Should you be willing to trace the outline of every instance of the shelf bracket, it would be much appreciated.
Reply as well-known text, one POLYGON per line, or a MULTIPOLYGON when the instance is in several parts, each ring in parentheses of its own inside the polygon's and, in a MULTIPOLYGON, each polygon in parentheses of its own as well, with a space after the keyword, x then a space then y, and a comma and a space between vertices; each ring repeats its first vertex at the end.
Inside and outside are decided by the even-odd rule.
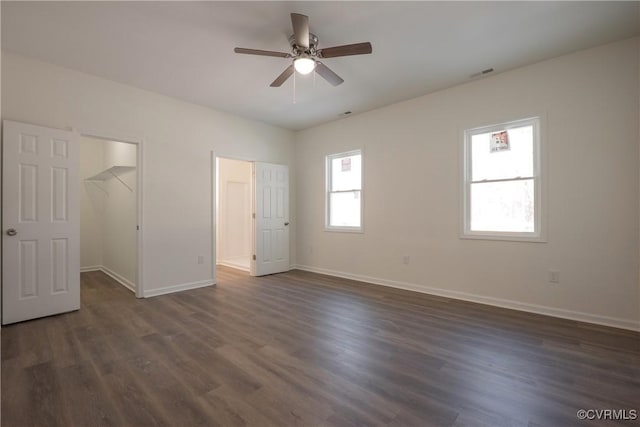
POLYGON ((131 192, 133 192, 133 189, 127 184, 119 177, 114 173, 111 171, 109 171, 109 173, 126 187, 131 192))
POLYGON ((109 194, 108 191, 101 186, 98 182, 99 181, 89 180, 85 180, 85 182, 89 182, 93 184, 104 193, 108 198, 109 194))

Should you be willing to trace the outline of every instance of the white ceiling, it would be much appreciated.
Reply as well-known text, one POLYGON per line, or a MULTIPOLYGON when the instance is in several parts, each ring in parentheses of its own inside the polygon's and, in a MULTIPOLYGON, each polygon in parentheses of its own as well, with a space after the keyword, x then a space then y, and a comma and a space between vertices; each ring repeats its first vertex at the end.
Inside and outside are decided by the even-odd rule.
POLYGON ((471 74, 492 67, 497 73, 578 50, 640 35, 640 2, 630 2, 289 2, 2 2, 2 49, 199 104, 291 129, 301 129, 339 118, 340 112, 351 111, 355 114, 469 81, 471 74), (346 81, 334 88, 319 77, 296 76, 296 100, 293 104, 293 78, 278 89, 268 85, 288 66, 290 59, 234 54, 233 47, 241 47, 289 52, 287 38, 292 33, 289 15, 292 11, 310 16, 310 30, 320 38, 320 48, 367 41, 373 44, 373 54, 329 59, 323 61, 346 81))

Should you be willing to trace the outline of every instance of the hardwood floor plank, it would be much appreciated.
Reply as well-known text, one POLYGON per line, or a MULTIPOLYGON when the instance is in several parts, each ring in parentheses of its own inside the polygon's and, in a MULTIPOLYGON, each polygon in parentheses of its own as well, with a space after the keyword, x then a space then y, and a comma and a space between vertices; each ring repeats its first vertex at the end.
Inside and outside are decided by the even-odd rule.
POLYGON ((207 405, 212 416, 211 419, 225 427, 234 425, 253 427, 277 427, 282 425, 273 422, 263 413, 262 409, 254 406, 247 400, 248 394, 244 393, 240 393, 236 390, 224 385, 199 398, 207 405))
POLYGON ((45 329, 46 319, 37 319, 30 322, 25 322, 19 335, 20 344, 21 348, 19 357, 22 367, 30 367, 51 361, 52 355, 52 349, 45 329))
POLYGON ((333 413, 332 407, 319 399, 315 399, 308 388, 300 386, 297 382, 291 382, 288 378, 284 378, 271 362, 266 362, 263 354, 248 354, 229 345, 218 348, 216 352, 247 373, 264 386, 252 393, 252 399, 269 400, 270 396, 275 396, 287 402, 290 406, 287 412, 293 415, 295 420, 305 420, 309 423, 315 424, 319 421, 325 419, 333 413), (309 414, 309 420, 302 414, 309 414), (294 415, 299 411, 302 415, 294 415))
POLYGON ((158 404, 156 399, 146 393, 139 381, 123 362, 113 363, 111 371, 108 374, 101 376, 109 395, 104 397, 110 399, 119 407, 125 421, 123 425, 130 426, 172 426, 173 424, 167 419, 163 410, 158 404))
POLYGON ((55 370, 50 362, 45 362, 40 364, 30 366, 23 369, 25 376, 24 380, 27 384, 27 399, 23 402, 22 412, 19 416, 20 418, 28 413, 32 425, 60 426, 62 427, 67 426, 71 423, 68 418, 68 409, 63 400, 59 381, 55 370))
POLYGON ((163 337, 156 334, 146 336, 142 340, 147 346, 163 364, 173 371, 180 381, 185 386, 195 395, 201 395, 215 389, 221 385, 214 375, 204 366, 196 361, 189 355, 191 346, 185 345, 181 345, 177 339, 180 335, 173 337, 163 337))
POLYGON ((80 426, 116 426, 123 425, 123 418, 117 406, 111 399, 107 398, 108 392, 98 374, 90 364, 86 363, 64 367, 59 370, 60 388, 65 402, 74 402, 66 406, 70 420, 69 425, 80 426))
POLYGON ((64 316, 53 316, 46 325, 45 329, 52 352, 52 362, 56 368, 63 368, 77 364, 81 357, 81 352, 78 343, 69 327, 69 325, 64 316))
MULTIPOLYGON (((2 421, 4 425, 16 426, 35 425, 34 419, 35 415, 33 409, 34 403, 31 399, 31 389, 32 387, 28 372, 17 363, 7 363, 7 361, 2 361, 2 392, 1 411, 2 421)), ((6 328, 2 328, 2 334, 4 339, 6 328)), ((12 359, 12 361, 18 362, 18 359, 12 359)), ((3 351, 5 345, 3 339, 3 351)))
POLYGON ((331 371, 323 369, 316 365, 304 363, 302 359, 289 355, 277 348, 265 346, 254 357, 262 359, 273 369, 275 373, 287 381, 295 384, 301 394, 308 396, 314 400, 327 402, 333 409, 336 415, 342 407, 347 406, 367 417, 372 417, 376 420, 384 422, 392 419, 401 411, 401 407, 364 388, 357 384, 347 380, 331 371))
MULTIPOLYGON (((203 396, 199 396, 198 401, 209 410, 209 416, 210 426, 237 427, 243 427, 248 425, 247 421, 243 417, 236 406, 228 403, 225 399, 210 392, 203 396)), ((262 420, 258 425, 267 425, 266 421, 262 420)), ((245 412, 243 415, 247 416, 245 412)))
POLYGON ((207 415, 194 395, 175 377, 175 370, 167 367, 152 358, 148 357, 137 357, 127 361, 127 367, 140 385, 148 399, 154 400, 156 406, 171 425, 204 426, 211 425, 207 415))

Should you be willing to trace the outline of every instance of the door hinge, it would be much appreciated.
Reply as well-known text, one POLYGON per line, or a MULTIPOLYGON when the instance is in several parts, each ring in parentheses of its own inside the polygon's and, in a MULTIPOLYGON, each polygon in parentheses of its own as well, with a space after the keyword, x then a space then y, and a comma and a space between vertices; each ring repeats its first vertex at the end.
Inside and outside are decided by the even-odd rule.
POLYGON ((136 230, 139 230, 140 228, 138 224, 136 227, 136 230))
POLYGON ((256 218, 256 214, 254 213, 252 213, 252 218, 255 219, 256 218))
POLYGON ((257 259, 255 253, 252 257, 254 261, 257 259))

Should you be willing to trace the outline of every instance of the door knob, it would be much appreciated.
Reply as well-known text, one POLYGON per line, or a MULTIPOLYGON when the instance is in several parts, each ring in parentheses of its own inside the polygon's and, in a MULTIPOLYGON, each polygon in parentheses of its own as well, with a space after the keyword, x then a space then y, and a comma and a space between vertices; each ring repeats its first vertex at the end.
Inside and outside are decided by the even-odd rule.
POLYGON ((17 232, 15 229, 11 228, 7 230, 6 234, 9 236, 14 236, 18 233, 17 232))
POLYGON ((287 226, 291 223, 288 222, 285 222, 284 225, 287 226))

